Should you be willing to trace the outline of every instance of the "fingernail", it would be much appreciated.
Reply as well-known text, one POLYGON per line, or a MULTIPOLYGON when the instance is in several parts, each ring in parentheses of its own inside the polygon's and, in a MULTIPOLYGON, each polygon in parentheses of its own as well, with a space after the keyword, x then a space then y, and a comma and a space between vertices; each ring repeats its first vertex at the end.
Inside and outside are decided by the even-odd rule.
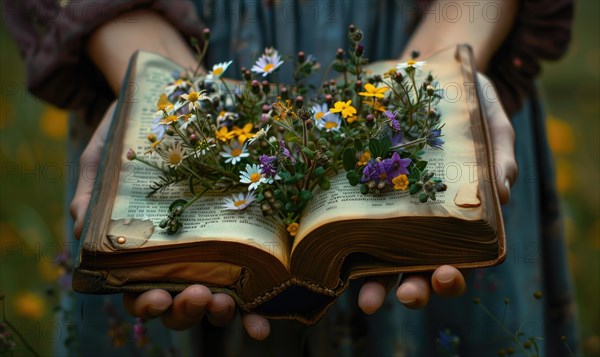
POLYGON ((455 280, 455 275, 451 272, 441 272, 436 275, 436 278, 439 283, 444 287, 448 287, 452 286, 455 280))
POLYGON ((505 179, 505 180, 504 184, 507 189, 508 195, 510 199, 511 189, 510 183, 508 179, 505 179))
POLYGON ((398 300, 402 303, 406 305, 410 305, 414 304, 417 300, 413 298, 414 299, 410 299, 402 298, 398 297, 398 300))

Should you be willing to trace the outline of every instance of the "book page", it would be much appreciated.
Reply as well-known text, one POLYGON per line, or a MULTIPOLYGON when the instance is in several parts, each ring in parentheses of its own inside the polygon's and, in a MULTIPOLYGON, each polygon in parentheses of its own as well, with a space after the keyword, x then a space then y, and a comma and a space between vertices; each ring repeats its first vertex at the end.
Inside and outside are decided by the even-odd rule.
POLYGON ((475 150, 466 100, 476 100, 473 83, 464 83, 459 62, 454 58, 455 47, 438 54, 423 67, 420 76, 426 76, 430 70, 445 93, 436 107, 441 113, 443 139, 445 143, 442 150, 427 149, 423 159, 428 161, 427 169, 435 172, 436 177, 442 178, 448 187, 447 191, 437 193, 437 200, 419 204, 417 197, 411 197, 409 193, 400 191, 389 192, 379 195, 370 194, 364 195, 360 193, 359 186, 349 186, 344 172, 332 179, 330 190, 318 192, 305 210, 294 245, 294 248, 302 238, 316 228, 330 222, 360 218, 367 219, 379 219, 409 216, 422 216, 455 217, 466 220, 476 220, 482 217, 482 207, 466 208, 457 206, 454 202, 454 198, 461 186, 478 181, 478 170, 475 150))
POLYGON ((192 196, 187 185, 187 181, 173 185, 149 198, 145 197, 150 191, 150 183, 158 178, 160 172, 139 162, 127 160, 126 154, 130 147, 139 155, 151 160, 151 156, 143 154, 151 147, 146 137, 151 133, 151 127, 156 109, 156 103, 165 86, 171 79, 171 72, 182 69, 175 64, 157 55, 141 52, 138 56, 137 72, 134 77, 136 82, 131 85, 133 97, 129 98, 130 103, 122 155, 122 164, 118 171, 119 185, 111 217, 115 219, 130 218, 150 220, 155 224, 154 232, 144 246, 152 247, 157 245, 174 244, 203 240, 212 240, 235 241, 254 246, 275 256, 287 266, 289 248, 286 229, 274 219, 263 216, 259 208, 254 205, 243 211, 227 211, 223 209, 223 195, 215 194, 206 194, 187 209, 181 217, 183 227, 177 234, 169 235, 158 227, 160 221, 166 218, 169 206, 176 199, 190 200, 192 196))

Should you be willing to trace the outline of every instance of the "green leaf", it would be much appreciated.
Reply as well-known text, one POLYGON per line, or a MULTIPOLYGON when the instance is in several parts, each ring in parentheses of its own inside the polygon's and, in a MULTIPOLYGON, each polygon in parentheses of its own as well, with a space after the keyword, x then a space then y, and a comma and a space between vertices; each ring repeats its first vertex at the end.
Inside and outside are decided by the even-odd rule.
POLYGON ((302 202, 305 203, 309 201, 313 196, 311 191, 307 190, 302 190, 299 195, 302 202))
POLYGON ((360 177, 356 171, 352 170, 351 170, 347 172, 346 177, 347 178, 349 183, 351 186, 355 186, 359 183, 360 179, 360 177))
POLYGON ((391 140, 387 135, 380 140, 380 145, 381 145, 380 149, 381 151, 379 156, 382 157, 387 157, 387 154, 390 150, 392 146, 392 144, 391 140))
POLYGON ((423 160, 416 163, 415 166, 419 171, 424 171, 428 163, 428 162, 423 160))
POLYGON ((417 193, 422 190, 422 185, 420 183, 410 184, 409 191, 411 195, 413 195, 417 193))
POLYGON ((368 186, 366 184, 362 184, 360 187, 360 190, 361 194, 366 195, 369 191, 368 186))
POLYGON ((364 151, 363 150, 363 142, 359 139, 355 139, 353 143, 354 147, 354 149, 358 152, 364 151))
POLYGON ((317 178, 323 176, 324 172, 325 174, 325 169, 322 167, 317 167, 313 172, 313 178, 317 178))
POLYGON ((381 144, 379 140, 375 138, 373 138, 369 140, 369 149, 371 153, 373 158, 381 157, 381 144))
POLYGON ((312 160, 314 157, 314 151, 311 150, 307 147, 302 147, 301 151, 305 154, 308 159, 312 160))
POLYGON ((346 71, 346 66, 343 62, 339 61, 335 61, 332 66, 333 70, 337 71, 338 72, 342 72, 346 71))
POLYGON ((195 197, 196 193, 194 185, 194 176, 190 176, 189 179, 189 189, 193 196, 194 195, 195 197))
POLYGON ((331 183, 329 179, 325 176, 323 176, 319 182, 319 187, 324 190, 327 190, 331 187, 331 183))
POLYGON ((427 193, 423 192, 421 192, 418 197, 418 198, 421 203, 425 203, 427 202, 429 197, 427 193))
POLYGON ((355 149, 351 148, 346 148, 343 153, 342 157, 343 161, 343 166, 346 171, 349 171, 354 169, 357 163, 356 154, 356 153, 355 149))

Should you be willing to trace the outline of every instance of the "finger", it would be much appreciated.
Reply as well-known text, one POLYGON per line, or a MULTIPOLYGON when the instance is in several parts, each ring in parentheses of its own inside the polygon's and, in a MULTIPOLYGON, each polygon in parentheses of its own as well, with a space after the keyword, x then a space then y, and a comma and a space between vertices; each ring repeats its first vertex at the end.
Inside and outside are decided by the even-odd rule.
POLYGON ((269 336, 270 332, 270 325, 267 319, 261 316, 253 314, 248 314, 244 313, 242 316, 242 323, 249 336, 257 340, 263 340, 269 336))
POLYGON ((74 235, 78 240, 81 236, 84 220, 89 204, 102 152, 116 103, 113 103, 107 110, 100 124, 80 157, 79 177, 74 197, 70 206, 70 212, 75 221, 74 226, 74 235))
POLYGON ((232 297, 226 294, 221 293, 213 294, 213 298, 211 302, 208 306, 207 316, 209 321, 215 326, 224 326, 228 325, 235 316, 236 311, 235 307, 235 302, 232 297))
POLYGON ((159 289, 155 289, 139 294, 123 294, 124 305, 127 311, 133 316, 144 318, 153 318, 158 316, 165 312, 172 304, 172 300, 171 296, 167 291, 159 289))
POLYGON ((515 182, 518 174, 518 169, 514 151, 515 139, 515 133, 513 128, 507 115, 502 107, 499 97, 492 83, 484 76, 484 75, 478 74, 478 80, 481 87, 485 88, 483 98, 483 109, 488 123, 493 149, 496 179, 496 184, 501 204, 507 203, 510 198, 510 189, 515 182))
POLYGON ((397 299, 407 307, 413 309, 417 309, 426 306, 429 301, 431 290, 427 276, 420 274, 411 274, 404 276, 396 293, 397 299))
POLYGON ((386 296, 389 291, 396 283, 398 277, 395 275, 393 276, 385 276, 369 279, 361 287, 358 298, 358 304, 362 311, 368 314, 372 314, 378 310, 383 305, 386 296))
POLYGON ((437 295, 444 296, 458 296, 464 293, 466 289, 466 284, 463 274, 457 269, 448 265, 444 265, 437 268, 434 272, 431 278, 431 284, 434 291, 437 295))
POLYGON ((212 300, 212 292, 205 286, 196 284, 188 287, 174 298, 171 307, 162 316, 162 321, 166 327, 176 330, 182 330, 187 329, 200 322, 212 300))

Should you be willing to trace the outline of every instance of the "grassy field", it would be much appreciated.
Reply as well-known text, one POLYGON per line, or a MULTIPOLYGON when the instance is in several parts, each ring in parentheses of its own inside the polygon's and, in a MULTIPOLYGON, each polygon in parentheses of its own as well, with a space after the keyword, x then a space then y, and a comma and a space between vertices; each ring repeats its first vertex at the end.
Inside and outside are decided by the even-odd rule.
MULTIPOLYGON (((53 327, 55 316, 54 307, 58 304, 55 292, 64 271, 55 261, 64 235, 65 205, 65 186, 73 177, 65 158, 68 123, 67 113, 44 104, 27 93, 23 78, 24 69, 14 44, 4 29, 0 27, 0 39, 2 95, 0 105, 0 272, 1 318, 10 320, 42 356, 51 354, 51 344, 59 339, 61 331, 53 327)), ((575 284, 580 336, 583 349, 588 355, 600 355, 600 208, 599 171, 600 137, 600 40, 599 35, 600 1, 585 0, 577 3, 574 37, 569 54, 558 63, 545 65, 541 85, 547 104, 548 135, 556 160, 558 189, 561 195, 569 250, 569 260, 575 284)), ((17 343, 17 355, 24 351, 21 344, 17 343)))

